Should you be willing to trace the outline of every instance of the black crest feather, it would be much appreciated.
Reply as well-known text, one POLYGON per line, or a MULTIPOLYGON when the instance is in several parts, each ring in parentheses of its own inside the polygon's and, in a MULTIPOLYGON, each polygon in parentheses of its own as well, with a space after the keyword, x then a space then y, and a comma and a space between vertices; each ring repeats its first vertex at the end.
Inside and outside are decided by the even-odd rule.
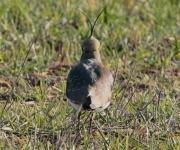
POLYGON ((89 38, 93 35, 94 28, 97 21, 100 16, 105 9, 106 7, 99 13, 99 14, 96 19, 93 25, 92 24, 90 20, 85 13, 84 13, 78 9, 77 10, 83 14, 87 19, 91 27, 91 32, 89 38))

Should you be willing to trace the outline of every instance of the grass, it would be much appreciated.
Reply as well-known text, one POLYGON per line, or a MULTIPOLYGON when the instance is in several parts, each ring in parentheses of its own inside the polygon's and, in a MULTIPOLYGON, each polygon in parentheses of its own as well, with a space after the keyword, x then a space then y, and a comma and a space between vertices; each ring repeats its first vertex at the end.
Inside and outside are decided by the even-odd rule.
POLYGON ((152 0, 146 1, 142 0, 134 1, 136 0, 104 1, 102 3, 92 0, 87 2, 80 0, 75 3, 72 1, 67 1, 17 0, 15 1, 7 0, 0 2, 0 108, 0 149, 54 149, 58 148, 65 149, 146 149, 180 149, 180 34, 180 18, 179 16, 180 4, 178 0, 160 1, 152 0), (78 139, 75 134, 76 132, 76 126, 73 120, 75 112, 71 106, 67 103, 65 94, 67 74, 72 66, 77 63, 81 55, 81 42, 88 36, 90 29, 86 18, 75 9, 81 9, 90 19, 93 22, 98 14, 106 5, 107 7, 100 17, 95 27, 94 36, 100 40, 101 44, 100 52, 104 65, 110 69, 114 75, 118 64, 117 78, 114 87, 111 106, 107 110, 96 114, 93 126, 93 133, 89 136, 86 130, 89 124, 85 122, 89 114, 85 111, 81 122, 83 139, 78 139), (24 68, 20 71, 23 66, 24 59, 26 60, 24 68), (27 52, 29 53, 26 61, 27 52), (36 41, 32 43, 35 37, 36 41))

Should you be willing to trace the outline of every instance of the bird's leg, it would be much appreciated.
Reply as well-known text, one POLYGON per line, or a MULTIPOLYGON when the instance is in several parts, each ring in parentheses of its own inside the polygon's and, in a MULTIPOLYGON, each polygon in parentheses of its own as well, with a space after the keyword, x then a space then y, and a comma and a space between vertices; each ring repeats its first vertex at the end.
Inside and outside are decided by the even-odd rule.
POLYGON ((91 112, 90 121, 89 134, 91 133, 92 125, 94 114, 95 113, 91 112))
POLYGON ((76 118, 78 119, 78 125, 77 136, 78 134, 81 138, 80 124, 81 112, 82 106, 82 104, 76 114, 76 118))
POLYGON ((81 110, 78 114, 78 132, 80 132, 80 122, 81 114, 81 110))

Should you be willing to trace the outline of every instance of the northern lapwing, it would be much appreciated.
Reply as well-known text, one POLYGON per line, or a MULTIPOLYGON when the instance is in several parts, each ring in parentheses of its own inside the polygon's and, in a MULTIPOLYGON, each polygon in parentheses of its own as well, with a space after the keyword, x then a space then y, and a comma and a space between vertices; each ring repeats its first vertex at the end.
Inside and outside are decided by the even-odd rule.
MULTIPOLYGON (((78 123, 80 121, 81 112, 82 110, 94 112, 98 112, 107 108, 110 104, 112 94, 113 78, 112 74, 111 73, 102 63, 99 51, 98 50, 100 46, 100 42, 92 35, 95 24, 100 15, 103 11, 98 15, 98 16, 93 26, 91 25, 91 33, 89 37, 84 40, 81 45, 82 49, 82 54, 80 60, 77 65, 74 66, 70 71, 68 76, 67 81, 66 93, 68 102, 77 110, 78 123)), ((90 118, 90 127, 89 133, 91 129, 92 120, 93 112, 90 118)), ((87 18, 90 23, 90 25, 91 23, 89 19, 87 18)), ((87 17, 84 13, 83 14, 87 17)), ((79 129, 79 124, 78 127, 79 129)))

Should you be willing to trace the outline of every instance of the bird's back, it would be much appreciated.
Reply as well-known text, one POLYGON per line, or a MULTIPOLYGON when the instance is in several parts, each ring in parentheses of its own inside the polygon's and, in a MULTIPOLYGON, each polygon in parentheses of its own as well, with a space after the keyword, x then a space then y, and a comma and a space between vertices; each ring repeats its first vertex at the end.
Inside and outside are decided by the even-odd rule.
POLYGON ((113 77, 109 70, 102 65, 103 64, 99 62, 95 59, 90 59, 82 61, 81 61, 74 67, 73 67, 68 76, 67 83, 66 92, 68 100, 69 98, 70 103, 73 103, 77 105, 82 105, 83 108, 87 110, 102 110, 107 107, 110 103, 111 96, 112 92, 113 77))

